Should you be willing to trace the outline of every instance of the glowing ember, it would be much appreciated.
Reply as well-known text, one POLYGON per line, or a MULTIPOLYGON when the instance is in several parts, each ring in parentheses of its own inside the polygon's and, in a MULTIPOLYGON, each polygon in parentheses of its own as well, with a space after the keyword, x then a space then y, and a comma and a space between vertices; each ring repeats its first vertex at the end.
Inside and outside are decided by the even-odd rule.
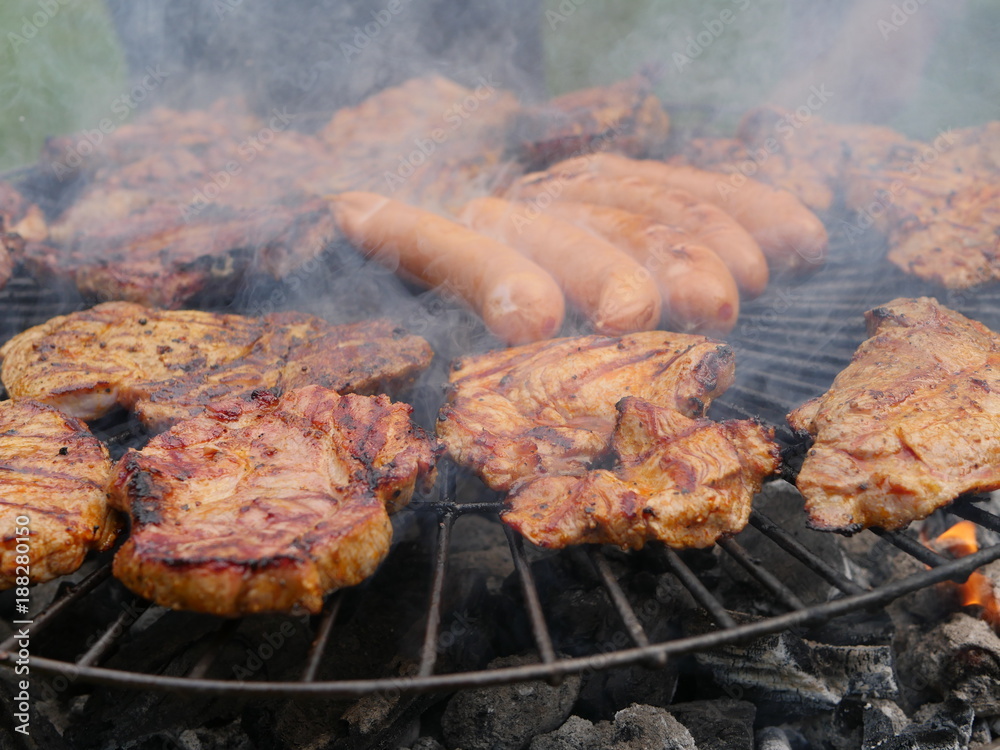
MULTIPOLYGON (((964 584, 951 584, 956 586, 963 606, 980 606, 982 611, 981 617, 992 625, 994 629, 1000 631, 1000 605, 991 580, 977 571, 972 573, 964 584)), ((976 527, 971 521, 963 521, 954 525, 929 543, 925 541, 926 546, 956 558, 964 557, 978 551, 979 547, 976 536, 976 527)))

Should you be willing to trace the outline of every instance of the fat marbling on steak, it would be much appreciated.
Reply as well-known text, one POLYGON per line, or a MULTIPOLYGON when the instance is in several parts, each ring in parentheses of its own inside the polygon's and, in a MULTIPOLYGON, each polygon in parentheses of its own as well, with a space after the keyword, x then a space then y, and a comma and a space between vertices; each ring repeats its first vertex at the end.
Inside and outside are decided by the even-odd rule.
POLYGON ((560 548, 579 543, 610 543, 626 548, 642 548, 646 541, 659 540, 674 548, 709 547, 723 535, 739 533, 747 524, 754 495, 760 491, 763 479, 777 471, 781 456, 771 430, 752 420, 736 420, 718 423, 707 419, 693 419, 670 407, 658 406, 634 397, 626 397, 617 404, 618 418, 611 444, 617 460, 615 468, 591 470, 581 475, 543 476, 511 492, 502 520, 539 547, 560 548))
POLYGON ((897 530, 947 504, 963 493, 1000 489, 1000 338, 985 326, 943 306, 931 298, 900 298, 866 312, 869 338, 861 344, 849 365, 837 376, 830 390, 788 414, 789 425, 815 438, 795 482, 805 498, 811 526, 826 530, 851 531, 870 526, 897 530))
POLYGON ((438 415, 437 433, 456 462, 475 471, 491 489, 507 492, 521 482, 545 474, 579 474, 607 450, 617 416, 615 405, 625 396, 633 395, 692 417, 702 416, 713 398, 724 392, 733 381, 734 355, 729 345, 701 336, 658 331, 650 331, 616 337, 596 335, 547 340, 470 357, 452 363, 449 398, 438 415))
POLYGON ((113 573, 133 591, 163 606, 227 616, 298 608, 317 613, 327 592, 357 583, 372 574, 389 550, 392 532, 389 514, 408 503, 416 487, 433 483, 437 448, 411 420, 411 407, 383 396, 341 395, 319 386, 308 386, 276 396, 266 390, 210 404, 201 414, 154 438, 142 451, 131 450, 120 460, 108 494, 113 505, 131 514, 131 535, 115 557, 113 573))
POLYGON ((54 408, 31 400, 15 401, 0 401, 0 589, 12 588, 20 577, 27 577, 31 583, 43 582, 77 570, 90 550, 110 548, 120 527, 118 514, 108 506, 105 493, 112 466, 107 449, 79 420, 66 416, 54 408), (18 552, 18 538, 26 538, 27 552, 18 552))
POLYGON ((274 313, 260 318, 189 310, 169 311, 152 309, 128 302, 108 302, 83 311, 57 317, 15 336, 0 349, 0 376, 12 399, 32 398, 51 404, 78 418, 93 420, 120 406, 133 410, 144 425, 157 432, 200 411, 210 401, 263 389, 287 389, 315 383, 339 392, 371 393, 404 389, 430 364, 433 354, 428 343, 382 319, 335 326, 318 317, 297 313, 274 313))

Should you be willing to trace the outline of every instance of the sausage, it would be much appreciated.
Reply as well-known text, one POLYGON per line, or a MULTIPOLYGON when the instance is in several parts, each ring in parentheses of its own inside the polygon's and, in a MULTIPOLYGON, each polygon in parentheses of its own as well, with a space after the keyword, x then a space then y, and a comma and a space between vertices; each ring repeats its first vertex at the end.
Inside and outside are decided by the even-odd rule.
POLYGON ((756 241, 738 222, 716 206, 696 199, 689 193, 633 177, 615 177, 593 174, 566 175, 550 170, 546 172, 527 175, 516 182, 507 192, 507 197, 526 200, 541 209, 558 199, 612 206, 634 213, 645 215, 664 224, 681 228, 690 234, 692 243, 706 246, 715 252, 728 267, 744 296, 750 298, 759 295, 766 287, 769 276, 767 261, 756 241))
POLYGON ((690 236, 682 230, 662 224, 648 217, 612 207, 566 201, 555 201, 546 210, 547 214, 573 223, 598 235, 627 252, 651 272, 662 294, 664 327, 679 332, 721 336, 732 330, 739 315, 739 291, 731 272, 715 252, 692 242, 690 236))
POLYGON ((517 251, 455 222, 432 213, 376 194, 364 192, 344 192, 331 197, 334 215, 341 230, 350 242, 383 264, 430 287, 444 287, 461 299, 481 317, 489 330, 508 344, 515 345, 550 338, 561 328, 565 311, 564 295, 550 274, 517 251))
POLYGON ((829 238, 823 222, 791 192, 748 178, 736 188, 724 175, 693 167, 668 164, 654 160, 640 160, 609 153, 601 153, 560 162, 550 168, 550 172, 570 174, 592 173, 617 177, 632 176, 669 187, 684 190, 699 199, 718 206, 743 225, 759 244, 774 271, 804 271, 817 267, 825 261, 829 238))
POLYGON ((520 205, 496 198, 478 198, 467 203, 458 214, 460 219, 473 229, 510 246, 523 253, 550 273, 561 286, 567 299, 581 311, 597 333, 616 335, 654 329, 660 321, 661 299, 657 285, 648 271, 626 252, 597 236, 570 223, 542 213, 527 219, 520 205))

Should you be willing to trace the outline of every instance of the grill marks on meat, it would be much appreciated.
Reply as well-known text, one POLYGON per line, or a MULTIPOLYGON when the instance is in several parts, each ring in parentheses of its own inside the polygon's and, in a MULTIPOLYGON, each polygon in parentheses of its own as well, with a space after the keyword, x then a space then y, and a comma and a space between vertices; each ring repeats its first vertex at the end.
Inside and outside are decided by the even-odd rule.
MULTIPOLYGON (((75 201, 53 222, 48 240, 28 242, 23 256, 28 271, 41 278, 55 277, 75 283, 84 295, 98 300, 119 299, 176 309, 201 294, 229 295, 247 275, 268 274, 279 278, 315 259, 339 236, 326 202, 295 187, 298 173, 326 159, 321 141, 286 129, 290 121, 272 121, 269 144, 249 140, 268 126, 265 122, 237 114, 239 104, 228 100, 204 112, 182 112, 158 108, 111 134, 99 150, 77 168, 90 180, 75 201)), ((70 144, 56 138, 43 156, 58 176, 71 170, 65 164, 70 144)))
POLYGON ((101 300, 116 299, 175 309, 203 292, 228 293, 250 274, 261 273, 280 278, 318 257, 339 234, 326 202, 317 199, 303 202, 294 207, 208 207, 194 217, 179 203, 158 203, 140 191, 119 191, 87 197, 51 230, 56 242, 46 244, 28 243, 24 258, 29 271, 39 277, 54 277, 73 281, 84 295, 101 300), (105 204, 103 221, 84 210, 95 199, 105 204))
POLYGON ((338 392, 372 393, 405 389, 430 363, 433 354, 425 339, 407 334, 384 319, 334 326, 319 318, 299 313, 276 313, 260 318, 193 311, 161 311, 126 302, 111 302, 45 322, 12 338, 0 350, 3 383, 13 399, 36 398, 83 419, 97 419, 118 405, 134 411, 142 423, 156 432, 197 413, 210 401, 263 389, 283 390, 316 383, 338 392))
POLYGON ((710 403, 733 382, 734 352, 724 344, 700 336, 654 331, 616 337, 594 336, 549 340, 464 359, 453 364, 450 396, 438 416, 437 432, 457 464, 474 469, 489 487, 506 492, 521 482, 545 474, 579 474, 606 451, 616 420, 615 404, 624 396, 633 395, 691 416, 701 416, 710 403))
POLYGON ((720 536, 741 531, 748 521, 753 497, 760 490, 763 479, 777 470, 781 458, 771 430, 751 421, 716 422, 688 417, 672 408, 657 406, 631 396, 617 403, 618 418, 611 444, 618 463, 613 470, 594 470, 579 476, 566 475, 542 477, 511 493, 502 519, 538 546, 557 549, 580 543, 613 543, 625 548, 641 548, 648 540, 660 540, 675 548, 711 546, 720 536))
POLYGON ((107 448, 78 420, 65 416, 51 406, 29 401, 0 401, 0 589, 13 587, 18 574, 17 529, 23 526, 15 521, 19 516, 28 516, 30 582, 43 582, 77 570, 90 550, 110 548, 119 529, 119 516, 107 505, 105 491, 112 467, 107 448))
POLYGON ((382 396, 340 395, 318 386, 308 386, 277 396, 260 390, 247 399, 231 399, 211 404, 203 413, 154 438, 141 452, 131 451, 121 458, 108 495, 113 505, 131 514, 133 532, 114 559, 114 574, 133 591, 164 606, 227 616, 302 608, 313 613, 320 611, 323 595, 335 589, 356 584, 371 574, 388 552, 392 533, 389 514, 408 503, 416 488, 432 485, 438 449, 410 420, 411 408, 382 396))
POLYGON ((932 298, 898 299, 866 313, 869 337, 858 349, 851 364, 837 376, 830 390, 787 416, 792 427, 812 435, 816 439, 804 462, 796 483, 805 498, 811 525, 824 530, 851 531, 871 525, 894 530, 926 516, 965 492, 1000 490, 1000 337, 982 325, 946 308, 932 298))

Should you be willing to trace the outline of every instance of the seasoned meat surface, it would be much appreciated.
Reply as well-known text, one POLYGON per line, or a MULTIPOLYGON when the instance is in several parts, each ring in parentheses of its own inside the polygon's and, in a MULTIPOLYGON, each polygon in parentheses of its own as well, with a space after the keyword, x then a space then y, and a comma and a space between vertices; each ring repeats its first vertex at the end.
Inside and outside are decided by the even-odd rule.
POLYGON ((721 535, 738 533, 747 524, 754 495, 760 490, 763 479, 777 470, 781 458, 772 430, 752 421, 713 422, 707 419, 692 419, 673 408, 658 406, 631 396, 620 400, 612 447, 618 463, 613 470, 591 470, 580 475, 542 476, 510 494, 502 519, 537 546, 559 548, 581 543, 613 543, 625 548, 641 548, 646 541, 659 540, 674 548, 711 546, 721 535))
POLYGON ((388 552, 392 533, 389 514, 408 503, 416 487, 433 483, 437 447, 410 420, 411 408, 382 396, 343 395, 318 386, 306 386, 277 397, 266 391, 210 404, 203 413, 154 438, 142 451, 130 451, 120 461, 110 487, 110 502, 132 516, 131 536, 115 557, 113 573, 133 591, 164 606, 227 616, 299 608, 318 613, 325 593, 358 583, 371 574, 388 552))
POLYGON ((439 413, 437 431, 456 463, 473 469, 492 489, 508 491, 524 480, 543 474, 578 474, 606 451, 616 420, 615 403, 631 394, 690 416, 701 416, 714 398, 732 384, 734 359, 732 350, 725 344, 700 336, 654 331, 616 337, 588 336, 549 340, 463 359, 452 364, 450 397, 439 413))
POLYGON ((15 401, 0 401, 0 589, 13 587, 18 577, 27 575, 31 583, 43 582, 77 570, 90 550, 103 550, 111 546, 119 529, 119 515, 107 505, 105 490, 112 467, 107 449, 79 420, 66 416, 54 408, 31 400, 15 401), (27 526, 27 561, 17 551, 19 537, 24 538, 27 526), (28 518, 27 524, 18 523, 16 519, 28 518), (30 576, 22 569, 30 568, 30 576))
POLYGON ((777 186, 789 189, 814 210, 825 213, 840 199, 851 216, 844 229, 851 240, 873 227, 887 237, 889 261, 906 272, 951 289, 963 289, 1000 279, 1000 123, 993 122, 979 127, 940 132, 929 143, 910 139, 890 128, 867 125, 830 123, 815 116, 803 121, 794 113, 764 106, 745 115, 735 139, 698 139, 674 159, 730 174, 728 185, 739 190, 740 171, 777 186))
POLYGON ((201 293, 230 294, 250 274, 268 274, 278 279, 316 259, 339 234, 326 202, 317 199, 300 202, 292 208, 280 205, 240 207, 217 205, 205 207, 175 201, 179 194, 189 195, 186 185, 175 185, 174 201, 166 201, 145 190, 106 189, 96 185, 52 227, 49 243, 28 243, 23 254, 27 268, 37 277, 71 280, 85 296, 102 300, 126 300, 153 306, 177 309, 201 293))
POLYGON ((808 402, 787 416, 792 427, 814 437, 796 483, 805 498, 811 526, 826 530, 850 531, 869 526, 897 529, 926 516, 963 493, 1000 489, 1000 337, 982 325, 946 308, 932 298, 898 299, 866 313, 869 335, 827 393, 808 402))
POLYGON ((315 383, 339 392, 373 393, 404 388, 430 363, 433 354, 425 339, 407 334, 384 319, 336 326, 316 317, 297 313, 275 313, 259 318, 194 311, 162 311, 127 302, 111 302, 65 316, 60 316, 17 335, 0 348, 2 381, 13 399, 36 398, 83 419, 96 419, 118 405, 130 409, 152 430, 161 430, 200 411, 210 401, 259 389, 287 389, 315 383))

